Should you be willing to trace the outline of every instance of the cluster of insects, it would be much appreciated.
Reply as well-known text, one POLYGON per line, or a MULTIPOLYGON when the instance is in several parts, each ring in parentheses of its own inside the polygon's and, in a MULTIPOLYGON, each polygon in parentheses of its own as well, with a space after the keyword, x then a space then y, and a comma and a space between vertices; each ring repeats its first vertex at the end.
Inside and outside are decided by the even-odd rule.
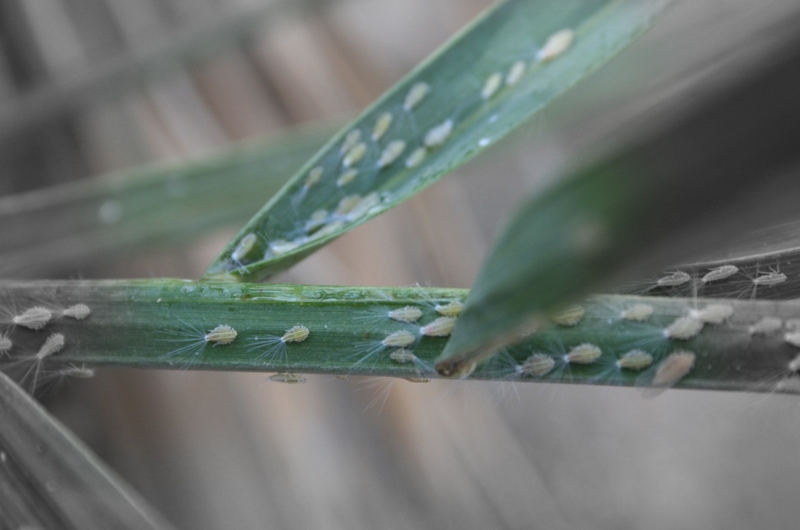
MULTIPOLYGON (((65 307, 54 304, 41 303, 22 310, 11 308, 3 308, 0 318, 0 325, 6 326, 6 332, 0 332, 0 358, 8 356, 8 371, 21 371, 19 379, 22 384, 29 383, 34 389, 43 376, 43 365, 47 359, 63 350, 68 342, 63 332, 49 333, 36 351, 25 351, 17 347, 12 339, 12 330, 20 328, 33 332, 43 331, 59 319, 66 318, 81 321, 91 316, 91 309, 86 304, 80 303, 70 305, 65 307)), ((76 377, 92 377, 93 371, 84 367, 68 365, 61 367, 55 372, 47 375, 51 377, 71 376, 76 377)))
MULTIPOLYGON (((267 228, 244 235, 230 254, 229 265, 230 269, 246 271, 249 264, 288 253, 303 245, 340 232, 347 225, 382 211, 393 198, 392 191, 373 191, 379 187, 374 181, 380 174, 387 174, 385 187, 395 185, 388 182, 389 169, 411 169, 416 167, 448 141, 460 121, 457 115, 440 119, 421 133, 414 114, 426 101, 436 88, 421 80, 411 86, 402 99, 389 108, 375 113, 367 127, 361 125, 349 131, 338 146, 327 150, 321 157, 322 162, 310 169, 302 180, 296 183, 290 201, 292 208, 285 217, 293 217, 302 204, 303 217, 293 221, 293 228, 267 228), (373 190, 363 195, 349 190, 355 189, 373 190), (310 191, 327 185, 325 190, 310 191)), ((530 63, 524 60, 515 60, 506 70, 491 73, 472 99, 461 105, 480 108, 504 89, 518 85, 530 68, 530 63)), ((545 63, 553 60, 569 49, 575 37, 573 30, 563 29, 551 35, 535 54, 534 63, 545 63)), ((484 137, 478 144, 484 148, 492 140, 484 137)), ((396 184, 403 187, 407 182, 396 184)))

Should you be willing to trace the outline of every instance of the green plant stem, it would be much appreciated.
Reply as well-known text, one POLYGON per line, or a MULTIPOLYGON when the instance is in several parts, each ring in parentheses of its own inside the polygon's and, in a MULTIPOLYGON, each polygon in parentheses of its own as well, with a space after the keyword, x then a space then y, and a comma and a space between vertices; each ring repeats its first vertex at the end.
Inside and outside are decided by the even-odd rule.
MULTIPOLYGON (((432 364, 444 347, 446 337, 420 337, 417 329, 439 317, 433 306, 464 298, 468 292, 459 289, 367 288, 200 282, 177 280, 141 280, 137 281, 99 281, 1 282, 6 312, 17 314, 38 304, 56 310, 78 302, 88 305, 93 313, 83 321, 60 317, 38 332, 16 326, 7 334, 14 344, 6 365, 30 380, 36 372, 43 379, 64 374, 70 366, 124 366, 146 368, 221 370, 384 376, 411 378, 436 377, 432 364), (421 362, 401 364, 388 356, 394 349, 379 345, 390 334, 404 329, 418 336, 410 347, 421 362), (284 358, 253 342, 269 336, 278 337, 296 324, 310 329, 306 341, 287 344, 284 358), (47 358, 39 373, 32 356, 52 333, 64 334, 65 349, 47 358), (203 343, 203 336, 222 324, 235 328, 237 338, 230 344, 203 343), (388 319, 388 311, 409 306, 421 308, 421 318, 413 324, 388 319)), ((787 367, 800 350, 785 340, 784 334, 791 331, 788 320, 800 318, 800 301, 726 301, 734 313, 721 324, 708 324, 691 340, 666 339, 663 331, 679 318, 719 300, 616 296, 597 296, 584 302, 585 316, 574 327, 543 325, 520 343, 479 366, 469 379, 615 385, 643 385, 639 372, 614 370, 614 361, 632 349, 640 349, 654 356, 653 368, 671 352, 685 348, 697 354, 695 368, 675 386, 686 388, 770 392, 780 384, 783 391, 796 392, 789 384, 800 380, 787 367), (555 360, 555 370, 542 377, 523 377, 515 368, 534 353, 543 353, 555 360), (604 352, 598 362, 584 366, 563 364, 563 356, 573 347, 586 343, 597 345, 604 352), (637 304, 649 304, 654 312, 645 322, 624 321, 619 311, 637 304), (779 327, 764 335, 751 333, 751 327, 767 316, 783 319, 779 327)))

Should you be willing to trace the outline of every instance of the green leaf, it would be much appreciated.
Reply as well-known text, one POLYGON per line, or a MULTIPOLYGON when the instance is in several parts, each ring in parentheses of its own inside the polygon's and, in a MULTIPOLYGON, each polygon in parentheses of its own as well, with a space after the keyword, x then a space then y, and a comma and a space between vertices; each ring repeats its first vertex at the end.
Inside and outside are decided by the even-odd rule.
POLYGON ((9 528, 142 529, 166 529, 173 528, 127 485, 100 461, 97 457, 4 374, 0 374, 0 502, 3 526, 9 528))
POLYGON ((327 144, 243 229, 210 266, 205 277, 255 281, 286 268, 347 231, 394 206, 436 181, 510 132, 574 84, 606 62, 649 28, 666 3, 617 0, 590 2, 555 2, 544 0, 508 0, 490 10, 402 80, 327 144), (375 135, 375 126, 391 115, 391 121, 383 134, 375 135), (560 37, 565 48, 549 53, 560 37), (424 153, 424 158, 416 159, 414 153, 424 153), (498 84, 489 88, 492 77, 498 84))
POLYGON ((775 223, 796 218, 796 197, 800 191, 800 153, 797 149, 800 79, 800 46, 796 41, 768 50, 756 67, 700 104, 693 100, 690 110, 670 108, 665 111, 667 125, 597 161, 571 173, 557 185, 528 201, 510 222, 480 272, 461 317, 437 367, 443 374, 460 372, 459 366, 491 355, 498 347, 515 341, 517 330, 609 278, 632 259, 662 267, 666 261, 676 262, 688 252, 704 252, 709 246, 734 239, 756 223, 775 223))
POLYGON ((72 273, 87 263, 171 241, 183 241, 229 223, 243 222, 283 185, 291 174, 322 145, 332 128, 318 127, 290 132, 279 138, 235 147, 207 158, 177 165, 173 164, 122 172, 18 195, 0 197, 0 225, 7 229, 0 231, 0 271, 17 275, 39 275, 72 273))

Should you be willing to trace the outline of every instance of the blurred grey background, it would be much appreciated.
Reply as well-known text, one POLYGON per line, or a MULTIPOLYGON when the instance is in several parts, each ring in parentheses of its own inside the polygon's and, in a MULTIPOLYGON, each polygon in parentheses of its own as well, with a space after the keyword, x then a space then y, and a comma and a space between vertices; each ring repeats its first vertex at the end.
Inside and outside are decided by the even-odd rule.
MULTIPOLYGON (((41 399, 70 427, 174 523, 183 529, 328 528, 332 529, 423 528, 483 529, 490 528, 707 529, 796 528, 798 515, 800 408, 793 397, 676 391, 645 401, 635 390, 536 384, 374 382, 310 377, 305 385, 268 384, 264 375, 100 370, 94 380, 74 382, 41 399)), ((248 138, 276 136, 291 127, 353 116, 490 3, 478 0, 4 0, 0 2, 0 195, 8 195, 158 161, 188 159, 248 138)), ((511 138, 409 202, 350 233, 276 280, 321 284, 470 286, 496 231, 521 195, 543 185, 563 164, 585 154, 610 131, 643 126, 666 105, 696 97, 748 66, 780 21, 800 9, 798 0, 680 0, 651 33, 511 138)), ((198 277, 237 227, 229 225, 196 241, 62 271, 63 277, 198 277)))

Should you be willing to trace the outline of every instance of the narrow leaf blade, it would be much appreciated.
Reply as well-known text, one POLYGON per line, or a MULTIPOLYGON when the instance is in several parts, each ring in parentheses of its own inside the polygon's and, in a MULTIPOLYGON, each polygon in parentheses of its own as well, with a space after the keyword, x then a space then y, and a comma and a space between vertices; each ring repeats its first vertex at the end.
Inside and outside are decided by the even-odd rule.
POLYGON ((58 528, 167 530, 172 527, 125 484, 79 441, 4 374, 0 373, 0 499, 0 511, 4 525, 11 528, 58 528))
POLYGON ((595 69, 609 60, 650 27, 666 2, 634 2, 615 0, 592 2, 553 2, 542 0, 507 0, 489 11, 401 81, 351 124, 339 133, 253 218, 208 268, 206 277, 254 281, 287 268, 331 240, 412 196, 493 144, 595 69))

